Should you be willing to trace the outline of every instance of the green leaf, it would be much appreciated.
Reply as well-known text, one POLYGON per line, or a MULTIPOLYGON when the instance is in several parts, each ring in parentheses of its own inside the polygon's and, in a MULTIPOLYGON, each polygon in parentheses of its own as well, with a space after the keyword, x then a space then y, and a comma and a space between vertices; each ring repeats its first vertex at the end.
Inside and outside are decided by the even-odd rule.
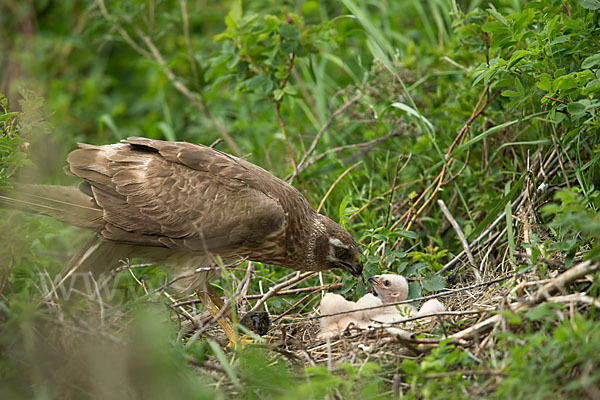
POLYGON ((557 44, 565 43, 573 39, 568 35, 563 35, 554 39, 550 44, 552 46, 556 45, 557 44))
MULTIPOLYGON (((341 288, 339 293, 344 294, 348 292, 354 287, 355 281, 354 277, 352 275, 348 274, 344 274, 343 278, 342 279, 342 288, 341 288)), ((370 276, 365 273, 363 274, 367 277, 369 277, 370 276)))
POLYGON ((299 33, 298 29, 294 25, 286 23, 281 23, 278 27, 277 29, 281 36, 285 38, 286 39, 298 39, 299 37, 299 33))
POLYGON ((491 16, 505 25, 509 25, 509 23, 508 19, 495 10, 490 8, 491 9, 487 9, 486 12, 491 15, 491 16))
POLYGON ((254 91, 260 89, 266 90, 264 89, 270 86, 271 82, 267 77, 260 75, 258 75, 253 77, 246 81, 246 89, 250 91, 254 91))
POLYGON ((284 40, 281 45, 281 52, 285 54, 289 54, 293 52, 298 48, 299 42, 298 40, 293 39, 291 40, 284 40))
POLYGON ((436 273, 428 273, 422 281, 423 288, 429 292, 433 292, 441 290, 447 287, 447 283, 446 283, 445 279, 436 273))
POLYGON ((584 8, 590 10, 596 10, 600 9, 600 1, 596 0, 580 0, 579 4, 584 8))
POLYGON ((540 75, 540 79, 536 84, 537 87, 541 90, 548 92, 550 92, 552 87, 551 84, 551 78, 549 74, 545 73, 544 73, 540 75))
POLYGON ((523 58, 534 53, 524 50, 516 50, 510 59, 508 64, 508 68, 510 68, 520 61, 523 58))
POLYGON ((506 32, 507 30, 506 26, 498 22, 494 21, 483 24, 481 30, 487 33, 494 33, 498 34, 499 33, 506 32))
POLYGON ((400 109, 404 111, 408 114, 417 118, 423 121, 431 130, 431 131, 435 131, 434 130, 433 124, 428 120, 421 114, 411 107, 403 103, 396 102, 391 104, 391 106, 400 109))
POLYGON ((581 68, 586 69, 590 69, 590 68, 600 64, 600 53, 588 57, 584 59, 581 65, 581 68))
POLYGON ((416 362, 412 360, 407 358, 403 358, 400 366, 404 373, 408 374, 409 375, 413 375, 417 373, 420 369, 419 364, 416 362))
POLYGON ((0 120, 3 120, 10 119, 10 118, 18 116, 18 113, 16 112, 11 112, 1 115, 0 116, 0 120))
POLYGON ((509 77, 505 77, 494 82, 491 86, 493 88, 501 88, 511 86, 514 84, 514 79, 513 79, 509 77))
POLYGON ((565 76, 567 77, 562 77, 556 80, 553 86, 556 87, 556 90, 561 90, 563 91, 576 88, 578 87, 578 83, 574 78, 570 76, 565 76))
POLYGON ((212 340, 208 340, 208 343, 215 356, 221 365, 226 374, 228 375, 232 382, 238 389, 242 387, 239 379, 233 367, 227 358, 227 357, 221 348, 217 343, 212 340))
POLYGON ((110 114, 104 114, 99 117, 98 123, 99 125, 99 131, 102 132, 103 130, 104 125, 108 126, 110 130, 114 135, 116 137, 121 137, 119 130, 112 117, 110 114))
POLYGON ((405 270, 408 265, 408 262, 404 261, 399 264, 396 270, 397 275, 398 274, 402 274, 405 270))
POLYGON ((518 97, 519 95, 519 93, 513 90, 506 90, 501 92, 501 96, 506 97, 518 97))
POLYGON ((285 94, 293 96, 297 94, 298 92, 296 88, 292 86, 288 85, 286 86, 285 86, 283 90, 285 94))
POLYGON ((591 93, 596 91, 600 92, 600 79, 597 79, 590 81, 583 89, 581 93, 583 95, 587 95, 591 93))
POLYGON ((557 309, 564 309, 564 306, 556 303, 548 302, 532 310, 528 311, 525 315, 529 320, 534 321, 541 321, 548 318, 553 318, 557 309))
POLYGON ((409 283, 409 291, 408 298, 411 299, 415 298, 422 297, 421 284, 420 286, 419 282, 414 281, 409 283))
POLYGON ((572 102, 567 105, 567 109, 569 113, 573 117, 578 118, 582 116, 586 113, 587 107, 586 105, 581 102, 572 102))
POLYGON ((238 27, 240 20, 241 22, 243 12, 242 11, 242 0, 233 0, 231 8, 225 19, 225 22, 228 28, 234 28, 238 27))
POLYGON ((416 239, 417 237, 417 236, 416 232, 404 230, 397 230, 393 232, 399 237, 402 237, 412 239, 416 239))
POLYGON ((275 89, 273 93, 274 99, 278 101, 282 99, 285 93, 284 90, 280 89, 275 89))

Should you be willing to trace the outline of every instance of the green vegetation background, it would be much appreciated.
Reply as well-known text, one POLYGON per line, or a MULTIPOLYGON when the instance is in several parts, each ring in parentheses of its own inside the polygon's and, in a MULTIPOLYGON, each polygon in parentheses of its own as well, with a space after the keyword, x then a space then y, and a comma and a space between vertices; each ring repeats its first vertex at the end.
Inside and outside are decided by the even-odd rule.
MULTIPOLYGON (((600 231, 598 177, 600 147, 600 3, 596 0, 562 1, 300 1, 50 1, 0 0, 0 177, 0 189, 8 189, 15 181, 74 184, 61 170, 66 156, 79 142, 106 144, 134 135, 207 144, 224 138, 218 148, 245 157, 285 180, 301 169, 294 183, 317 208, 341 223, 364 245, 366 276, 388 270, 417 278, 411 285, 411 297, 443 288, 451 272, 437 272, 463 249, 435 201, 443 200, 471 241, 505 210, 507 229, 494 245, 493 262, 486 263, 486 278, 533 266, 541 277, 548 276, 543 259, 557 259, 568 268, 577 260, 597 258, 600 231), (510 202, 526 192, 531 209, 525 214, 513 215, 510 202), (552 157, 559 159, 558 171, 548 177, 541 165, 552 157), (524 245, 524 219, 538 230, 524 245), (518 258, 525 245, 532 252, 529 260, 518 258)), ((393 397, 388 380, 395 373, 408 385, 407 398, 461 398, 466 394, 494 397, 592 396, 588 390, 599 385, 600 327, 593 308, 563 320, 553 306, 518 318, 522 329, 498 338, 496 347, 488 350, 489 359, 475 360, 465 350, 444 345, 422 359, 400 361, 391 369, 372 362, 364 366, 344 365, 334 372, 320 366, 298 371, 256 349, 225 353, 207 341, 185 346, 162 303, 135 300, 142 292, 131 277, 126 301, 111 318, 123 328, 105 331, 101 317, 85 322, 78 310, 65 309, 42 300, 45 285, 86 238, 83 232, 48 219, 2 211, 0 223, 0 392, 1 398, 144 398, 229 396, 233 392, 251 398, 393 397), (227 384, 196 372, 193 364, 216 355, 229 380, 227 384), (460 371, 502 370, 501 378, 490 380, 475 373, 464 379, 460 371), (427 374, 458 372, 432 381, 427 374)), ((330 272, 344 283, 340 292, 357 297, 365 290, 338 272, 330 272)), ((257 275, 271 283, 290 271, 259 265, 257 275)), ((152 265, 139 273, 159 286, 165 270, 152 265)), ((299 298, 293 297, 271 300, 271 311, 282 312, 299 298)), ((577 288, 597 298, 598 275, 591 284, 577 288)), ((315 306, 314 299, 297 312, 307 312, 315 306)), ((468 267, 452 275, 466 276, 468 267)))

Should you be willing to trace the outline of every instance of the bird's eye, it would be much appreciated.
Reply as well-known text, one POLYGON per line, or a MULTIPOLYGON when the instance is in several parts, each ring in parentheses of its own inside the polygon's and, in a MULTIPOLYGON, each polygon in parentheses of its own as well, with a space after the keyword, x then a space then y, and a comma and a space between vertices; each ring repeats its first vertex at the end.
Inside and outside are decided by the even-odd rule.
POLYGON ((336 251, 336 257, 339 259, 345 259, 348 254, 348 250, 343 248, 337 248, 336 251))
POLYGON ((391 284, 389 280, 384 280, 383 284, 384 284, 385 287, 390 287, 391 284))

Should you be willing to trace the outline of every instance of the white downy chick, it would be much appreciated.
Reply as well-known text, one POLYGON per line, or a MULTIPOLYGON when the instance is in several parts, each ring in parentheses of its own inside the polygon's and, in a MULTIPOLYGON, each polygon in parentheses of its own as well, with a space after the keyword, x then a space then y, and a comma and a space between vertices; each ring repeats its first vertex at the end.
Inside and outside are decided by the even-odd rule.
MULTIPOLYGON (((367 293, 359 299, 356 303, 357 309, 361 309, 378 306, 382 305, 382 300, 371 293, 367 293)), ((358 311, 360 320, 364 321, 368 321, 375 315, 376 315, 382 311, 381 307, 375 309, 358 311)))
POLYGON ((380 298, 370 293, 367 293, 359 299, 356 303, 358 311, 357 312, 359 319, 358 326, 362 329, 366 329, 372 325, 372 318, 381 313, 383 308, 377 308, 369 310, 361 310, 361 309, 379 306, 381 306, 382 302, 380 298))
MULTIPOLYGON (((321 318, 320 323, 320 332, 318 337, 322 339, 332 338, 338 335, 348 326, 353 323, 353 324, 358 325, 359 316, 358 313, 348 313, 321 318)), ((339 294, 331 293, 326 293, 321 300, 320 307, 320 315, 331 314, 346 311, 355 310, 357 307, 356 303, 348 301, 339 294)))
POLYGON ((422 315, 437 313, 446 311, 445 307, 441 302, 436 299, 431 299, 427 301, 421 306, 421 307, 417 315, 421 316, 422 315))
MULTIPOLYGON (((392 274, 375 275, 369 279, 383 304, 392 303, 406 300, 408 296, 408 284, 405 278, 400 275, 392 274)), ((442 312, 446 310, 444 305, 436 299, 430 299, 423 304, 418 312, 415 307, 408 304, 399 305, 400 311, 402 318, 409 318, 409 317, 442 312)), ((383 309, 387 315, 398 311, 395 305, 383 309)))
MULTIPOLYGON (((394 303, 406 300, 408 296, 408 282, 403 276, 395 274, 383 274, 381 275, 372 276, 369 280, 381 301, 384 304, 394 303)), ((395 304, 388 307, 384 307, 379 313, 392 314, 408 317, 415 315, 416 311, 414 307, 409 304, 403 304, 396 308, 395 304)))
MULTIPOLYGON (((369 280, 377 294, 378 298, 382 304, 394 303, 405 300, 408 296, 408 284, 405 278, 400 275, 392 274, 384 274, 371 277, 369 280)), ((372 326, 382 323, 389 323, 397 321, 415 314, 416 310, 411 305, 407 304, 398 306, 392 305, 388 307, 384 307, 379 309, 371 310, 364 314, 365 318, 360 327, 372 326)))

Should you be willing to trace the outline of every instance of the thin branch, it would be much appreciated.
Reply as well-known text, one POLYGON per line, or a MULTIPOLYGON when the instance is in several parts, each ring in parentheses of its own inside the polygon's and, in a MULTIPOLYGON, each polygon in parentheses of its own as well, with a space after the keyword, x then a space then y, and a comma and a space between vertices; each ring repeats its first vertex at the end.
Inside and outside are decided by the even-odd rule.
MULTIPOLYGON (((404 154, 400 153, 395 167, 395 172, 391 187, 395 187, 397 180, 398 176, 401 172, 407 166, 409 162, 412 157, 412 152, 407 159, 402 168, 398 168, 403 157, 404 154)), ((387 213, 385 221, 384 226, 388 226, 391 215, 394 191, 393 190, 389 192, 388 206, 387 213)))
POLYGON ((215 271, 225 269, 231 269, 236 267, 242 264, 248 258, 244 258, 239 261, 233 264, 225 266, 203 267, 196 268, 194 271, 177 276, 169 281, 163 285, 143 296, 143 297, 147 297, 158 292, 166 289, 172 285, 176 282, 183 279, 191 277, 199 273, 203 273, 211 271, 215 271))
POLYGON ((410 322, 421 319, 439 316, 459 316, 477 314, 487 313, 496 309, 493 310, 474 310, 452 311, 448 311, 432 313, 423 314, 403 319, 382 324, 384 326, 392 326, 405 323, 410 322))
POLYGON ((588 305, 593 305, 597 308, 600 308, 600 300, 596 298, 589 296, 585 295, 585 293, 575 293, 569 295, 559 296, 555 296, 546 300, 550 302, 561 303, 580 303, 588 305))
MULTIPOLYGON (((409 231, 419 215, 426 209, 436 196, 443 183, 446 172, 453 160, 450 156, 452 152, 472 124, 484 111, 491 102, 500 94, 500 90, 496 91, 490 98, 489 93, 489 86, 486 86, 475 107, 471 115, 454 139, 453 143, 449 147, 443 159, 444 163, 438 176, 422 193, 415 203, 418 204, 430 192, 429 196, 415 213, 409 218, 407 223, 402 228, 409 231)), ((390 229, 394 230, 402 219, 401 217, 390 229)), ((396 247, 404 238, 399 238, 396 242, 393 247, 396 247)), ((411 210, 404 214, 408 216, 411 210)))
POLYGON ((138 37, 143 41, 150 52, 147 51, 140 47, 131 37, 116 21, 110 14, 107 9, 103 0, 97 0, 103 15, 107 21, 111 22, 126 42, 140 54, 145 57, 156 61, 171 83, 178 91, 191 101, 194 106, 199 109, 217 130, 221 135, 236 155, 240 155, 241 151, 231 136, 214 118, 208 109, 202 97, 202 93, 197 93, 201 100, 200 102, 192 92, 181 81, 179 81, 174 73, 168 66, 162 55, 153 42, 151 38, 147 35, 135 24, 131 22, 131 25, 138 37))
MULTIPOLYGON (((317 291, 338 289, 342 287, 342 283, 334 283, 326 285, 315 286, 298 288, 297 289, 283 290, 276 292, 273 296, 293 295, 302 293, 307 292, 311 292, 315 290, 317 291)), ((249 295, 244 298, 246 299, 259 299, 264 295, 260 295, 249 295)))
MULTIPOLYGON (((600 269, 600 264, 586 261, 575 266, 553 279, 548 283, 541 287, 533 296, 522 302, 510 304, 510 308, 514 311, 518 311, 530 308, 545 301, 552 301, 550 293, 560 290, 577 280, 600 269)), ((478 337, 491 329, 502 320, 503 314, 497 314, 468 328, 449 336, 452 339, 463 339, 473 337, 478 337)))
POLYGON ((280 289, 294 285, 299 283, 315 275, 317 272, 313 271, 309 271, 298 275, 294 278, 276 285, 270 288, 268 292, 264 294, 260 300, 254 305, 250 311, 256 311, 261 306, 271 297, 275 295, 280 289))
POLYGON ((299 171, 301 172, 308 167, 312 165, 329 155, 341 152, 347 150, 356 148, 367 147, 372 147, 376 145, 393 137, 400 136, 401 132, 399 130, 395 130, 389 134, 382 136, 367 142, 345 145, 333 148, 328 150, 313 157, 307 161, 299 171))
POLYGON ((146 58, 152 58, 151 54, 142 48, 136 43, 122 26, 116 22, 116 21, 108 11, 104 2, 104 0, 97 0, 100 9, 105 19, 109 22, 113 24, 113 26, 119 33, 126 42, 137 52, 141 55, 146 58))
POLYGON ((291 183, 305 167, 305 163, 308 158, 314 151, 318 143, 322 136, 328 129, 336 118, 344 112, 351 105, 363 96, 363 93, 359 93, 346 102, 336 110, 317 134, 306 152, 303 156, 297 167, 292 175, 288 180, 289 183, 291 183))
MULTIPOLYGON (((506 211, 503 211, 486 230, 469 245, 470 249, 474 248, 482 239, 489 235, 498 223, 505 219, 506 211)), ((547 170, 552 167, 558 162, 557 157, 558 157, 557 150, 554 149, 541 168, 547 170), (551 155, 554 154, 554 157, 551 155)), ((452 268, 466 253, 464 250, 444 266, 437 274, 441 274, 452 268)), ((512 209, 515 209, 524 197, 526 193, 525 189, 511 204, 512 209)), ((547 179, 555 173, 556 171, 552 173, 547 173, 547 179)), ((567 146, 567 148, 563 151, 568 152, 571 146, 567 146)))
POLYGON ((197 64, 194 58, 193 54, 193 50, 190 37, 189 26, 189 20, 186 2, 186 0, 179 0, 181 10, 184 36, 188 54, 190 64, 195 85, 197 89, 201 88, 200 84, 198 80, 198 73, 197 64))
POLYGON ((551 97, 546 95, 547 96, 543 96, 546 98, 553 101, 560 103, 564 105, 568 105, 569 103, 565 101, 551 97))
MULTIPOLYGON (((291 149, 286 131, 285 124, 281 116, 280 110, 281 104, 281 100, 275 100, 276 108, 276 117, 280 126, 284 142, 284 145, 292 166, 295 175, 297 175, 297 167, 293 153, 291 149)), ((293 68, 294 67, 295 53, 292 53, 290 57, 290 62, 287 74, 284 79, 280 86, 280 89, 283 90, 287 84, 293 68)))
POLYGON ((11 272, 14 267, 15 263, 14 257, 12 256, 11 255, 10 260, 11 260, 8 268, 4 276, 2 284, 0 288, 0 295, 1 295, 4 289, 7 282, 9 276, 11 272))
POLYGON ((422 376, 426 379, 436 379, 448 377, 453 377, 458 375, 463 376, 497 376, 508 377, 508 373, 500 371, 490 370, 457 370, 453 371, 438 373, 423 374, 422 376))
POLYGON ((374 202, 382 199, 391 192, 405 186, 423 182, 425 180, 433 178, 430 176, 425 178, 417 179, 412 181, 406 182, 401 183, 390 189, 374 197, 362 206, 355 212, 348 216, 348 219, 351 220, 367 208, 374 202))
MULTIPOLYGON (((315 290, 319 291, 324 290, 329 290, 338 289, 342 287, 342 283, 334 283, 327 285, 313 286, 309 287, 305 287, 294 289, 277 291, 273 296, 277 296, 294 295, 307 292, 311 292, 315 290)), ((197 299, 191 299, 173 304, 174 307, 182 306, 201 303, 201 300, 197 299)), ((252 295, 243 296, 242 298, 248 300, 254 300, 262 298, 265 294, 256 294, 252 295)))
POLYGON ((275 318, 274 318, 272 322, 275 322, 282 318, 286 315, 288 314, 300 304, 302 303, 308 298, 319 292, 320 290, 322 290, 317 288, 312 291, 304 296, 296 302, 294 304, 281 314, 275 318))
POLYGON ((459 224, 454 218, 446 206, 443 200, 439 199, 437 202, 446 218, 450 223, 454 229, 467 255, 467 257, 471 265, 473 272, 475 275, 477 282, 481 282, 482 278, 481 274, 478 268, 473 255, 470 250, 470 248, 465 236, 459 224))
POLYGON ((362 160, 356 163, 344 171, 333 183, 325 195, 322 199, 316 211, 319 212, 324 204, 324 203, 333 190, 335 186, 339 183, 339 181, 353 169, 359 165, 362 164, 362 160))
MULTIPOLYGON (((490 234, 495 228, 499 223, 505 219, 505 211, 496 218, 488 228, 477 237, 474 241, 469 244, 469 249, 474 248, 479 242, 490 234)), ((449 262, 444 265, 442 269, 437 272, 440 275, 450 269, 467 253, 464 249, 461 253, 460 253, 449 262)), ((523 198, 524 194, 525 193, 521 193, 512 203, 511 207, 515 208, 523 198)))

